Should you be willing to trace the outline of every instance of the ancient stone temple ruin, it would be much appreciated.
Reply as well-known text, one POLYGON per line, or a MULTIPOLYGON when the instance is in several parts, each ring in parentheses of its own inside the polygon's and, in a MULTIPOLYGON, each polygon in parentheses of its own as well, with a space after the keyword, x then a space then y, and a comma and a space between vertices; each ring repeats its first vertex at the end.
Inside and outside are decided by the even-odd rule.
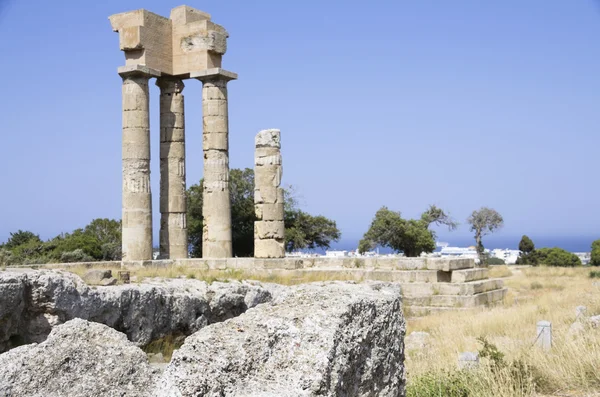
POLYGON ((113 29, 119 33, 120 48, 125 54, 125 65, 117 70, 123 81, 123 166, 122 217, 123 259, 130 261, 152 259, 152 210, 150 181, 149 80, 155 77, 160 93, 160 257, 167 259, 187 258, 188 253, 186 219, 185 140, 185 115, 183 91, 185 79, 196 79, 202 82, 204 180, 203 203, 204 224, 203 237, 203 254, 210 259, 232 257, 231 218, 229 195, 228 115, 227 82, 237 78, 237 74, 221 69, 222 57, 225 53, 228 34, 223 27, 212 22, 209 14, 186 6, 181 6, 172 10, 169 19, 142 9, 114 15, 109 18, 113 29))
MULTIPOLYGON (((222 58, 226 51, 228 34, 223 27, 212 22, 209 14, 186 6, 181 6, 172 10, 169 19, 144 10, 131 11, 111 16, 110 20, 113 30, 119 33, 120 48, 125 54, 125 65, 117 69, 123 80, 123 127, 122 144, 123 178, 122 214, 123 266, 181 266, 223 271, 232 270, 246 272, 248 277, 280 275, 300 279, 315 278, 389 281, 401 285, 404 305, 415 315, 459 308, 471 308, 503 301, 506 291, 501 280, 489 279, 487 268, 476 268, 473 259, 380 257, 308 258, 285 257, 284 230, 284 190, 280 187, 282 174, 281 131, 273 129, 260 131, 255 137, 255 193, 254 258, 232 258, 232 229, 229 185, 228 82, 237 78, 236 74, 222 69, 222 58), (203 258, 188 258, 186 218, 186 152, 194 154, 200 150, 185 146, 185 131, 184 80, 200 80, 202 87, 204 181, 203 188, 203 258), (160 90, 160 260, 152 260, 152 212, 150 178, 149 82, 154 77, 160 90)), ((189 82, 189 89, 194 89, 194 84, 189 82)))

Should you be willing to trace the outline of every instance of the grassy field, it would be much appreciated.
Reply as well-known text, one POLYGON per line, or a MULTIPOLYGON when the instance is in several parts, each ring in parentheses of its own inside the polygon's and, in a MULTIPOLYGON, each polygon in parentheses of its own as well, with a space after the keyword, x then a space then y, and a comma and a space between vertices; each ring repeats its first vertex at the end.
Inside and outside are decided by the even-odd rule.
MULTIPOLYGON (((587 268, 518 268, 503 266, 490 267, 490 277, 502 277, 509 291, 503 304, 492 308, 484 308, 466 311, 453 311, 408 320, 407 335, 417 330, 431 334, 425 348, 407 351, 408 397, 533 396, 600 396, 600 328, 593 328, 583 320, 584 331, 576 336, 568 331, 576 318, 576 306, 586 305, 588 315, 600 315, 600 271, 587 268), (536 323, 541 320, 551 321, 553 328, 553 348, 548 354, 535 346, 536 323), (457 363, 459 353, 466 352, 480 352, 480 364, 477 370, 459 371, 457 363)), ((132 282, 140 282, 147 278, 162 277, 168 278, 181 277, 203 280, 208 282, 251 279, 288 285, 317 281, 340 279, 340 273, 321 273, 298 275, 274 272, 258 274, 241 270, 209 270, 179 267, 143 268, 131 270, 132 282)), ((81 275, 90 268, 74 267, 67 270, 81 275)), ((113 270, 115 277, 120 268, 116 266, 113 270)))
POLYGON ((414 331, 424 331, 430 333, 430 337, 426 348, 407 352, 408 396, 561 396, 600 396, 600 330, 587 325, 582 335, 576 336, 569 333, 570 326, 576 319, 576 306, 587 305, 587 315, 600 315, 600 281, 590 277, 590 269, 582 268, 575 269, 539 267, 535 268, 513 269, 502 266, 491 268, 491 277, 504 277, 509 292, 503 306, 462 312, 450 312, 409 320, 407 334, 414 331), (551 320, 553 328, 553 348, 548 354, 535 346, 536 324, 539 320, 551 320), (457 362, 459 352, 481 352, 480 369, 469 371, 458 371, 457 362), (486 349, 482 341, 483 337, 487 343, 486 349))

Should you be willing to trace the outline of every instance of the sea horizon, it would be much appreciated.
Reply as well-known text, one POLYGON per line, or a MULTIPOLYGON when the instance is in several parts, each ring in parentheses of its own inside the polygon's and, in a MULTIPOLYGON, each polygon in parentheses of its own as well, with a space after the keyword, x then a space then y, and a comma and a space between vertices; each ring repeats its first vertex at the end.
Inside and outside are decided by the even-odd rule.
MULTIPOLYGON (((558 247, 570 252, 590 252, 592 242, 599 238, 588 236, 549 236, 545 237, 532 237, 536 248, 551 248, 558 247)), ((483 240, 484 247, 491 250, 496 249, 517 249, 522 236, 486 236, 483 240)), ((476 245, 473 237, 459 236, 445 236, 437 239, 437 243, 446 243, 450 246, 455 247, 467 247, 476 245)), ((343 239, 338 242, 333 242, 329 250, 339 250, 354 251, 358 246, 360 239, 343 239)), ((384 254, 393 252, 391 249, 380 247, 379 252, 384 254)), ((325 249, 317 249, 310 252, 325 254, 325 249)), ((437 252, 441 247, 437 247, 437 252)))

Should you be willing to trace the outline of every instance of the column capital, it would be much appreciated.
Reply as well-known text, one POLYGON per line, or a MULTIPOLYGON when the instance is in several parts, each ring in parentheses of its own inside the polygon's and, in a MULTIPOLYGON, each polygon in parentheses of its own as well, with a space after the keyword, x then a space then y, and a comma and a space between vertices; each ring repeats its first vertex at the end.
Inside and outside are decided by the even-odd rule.
POLYGON ((161 90, 161 94, 172 94, 176 93, 178 94, 182 92, 185 86, 182 80, 176 77, 168 76, 163 76, 156 79, 156 84, 161 90))
POLYGON ((161 76, 161 72, 143 65, 130 65, 126 66, 122 66, 118 68, 118 74, 124 79, 132 77, 147 77, 148 79, 153 77, 157 77, 157 78, 161 76))
POLYGON ((235 80, 239 77, 236 73, 225 70, 221 68, 212 68, 190 73, 190 78, 194 78, 199 80, 204 83, 214 81, 222 81, 227 82, 231 80, 235 80))

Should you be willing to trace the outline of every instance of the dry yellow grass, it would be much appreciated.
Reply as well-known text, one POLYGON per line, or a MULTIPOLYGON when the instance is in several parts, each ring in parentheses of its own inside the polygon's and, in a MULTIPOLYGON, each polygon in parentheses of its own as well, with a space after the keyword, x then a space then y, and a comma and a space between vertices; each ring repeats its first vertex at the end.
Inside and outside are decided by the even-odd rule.
MULTIPOLYGON (((211 283, 215 281, 247 280, 251 280, 288 285, 294 285, 304 283, 322 281, 347 280, 362 281, 351 274, 345 274, 333 271, 305 272, 266 270, 256 271, 235 269, 217 270, 209 270, 198 268, 175 266, 167 267, 149 267, 128 269, 132 282, 141 282, 145 279, 154 278, 176 278, 181 277, 201 280, 211 283)), ((91 269, 111 269, 115 278, 118 271, 123 270, 119 265, 114 266, 101 266, 97 267, 77 266, 66 267, 61 270, 63 270, 74 273, 81 276, 87 271, 91 269)))
MULTIPOLYGON (((600 396, 600 329, 590 329, 583 337, 573 338, 568 333, 570 325, 576 320, 575 308, 580 305, 587 306, 589 315, 600 314, 600 289, 589 276, 589 269, 583 268, 572 269, 539 267, 535 268, 509 268, 505 266, 490 267, 491 277, 503 277, 509 291, 503 304, 493 308, 485 308, 469 311, 453 311, 409 320, 407 334, 414 331, 426 331, 432 335, 427 349, 407 353, 408 396, 491 396, 496 397, 529 396, 600 396), (499 369, 492 368, 484 358, 478 371, 469 373, 457 372, 457 359, 460 352, 480 350, 482 346, 477 337, 484 337, 505 354, 505 363, 520 362, 518 367, 508 365, 499 369), (533 346, 536 333, 536 323, 541 320, 549 320, 553 323, 554 345, 550 353, 545 353, 533 346), (434 384, 447 382, 461 384, 468 392, 464 394, 412 387, 427 376, 434 380, 434 384)), ((235 270, 210 270, 180 267, 130 269, 133 282, 140 282, 147 278, 162 277, 167 278, 184 277, 208 281, 206 282, 251 279, 288 285, 345 278, 338 273, 258 272, 235 270)), ((90 268, 73 266, 69 271, 81 275, 90 268)), ((114 266, 113 273, 121 269, 114 266)))
MULTIPOLYGON (((477 337, 484 337, 499 348, 508 362, 516 360, 533 367, 532 374, 538 384, 538 392, 556 396, 591 395, 600 390, 600 329, 589 329, 584 337, 574 338, 569 335, 569 328, 576 318, 575 308, 580 305, 587 306, 588 314, 600 314, 600 287, 595 286, 589 276, 589 269, 581 268, 575 269, 538 267, 522 269, 513 276, 505 279, 505 285, 509 287, 509 293, 503 305, 495 308, 464 312, 450 312, 409 320, 408 331, 425 331, 431 334, 430 346, 421 353, 413 352, 408 354, 407 368, 410 382, 427 373, 439 374, 456 369, 459 352, 478 351, 482 346, 477 337), (547 354, 532 346, 536 335, 536 323, 541 320, 551 321, 553 326, 553 349, 547 354)), ((514 372, 500 371, 493 372, 483 359, 482 368, 473 382, 473 395, 514 396, 536 396, 532 387, 518 388, 514 372)), ((535 380, 531 379, 527 384, 532 385, 535 380)))

